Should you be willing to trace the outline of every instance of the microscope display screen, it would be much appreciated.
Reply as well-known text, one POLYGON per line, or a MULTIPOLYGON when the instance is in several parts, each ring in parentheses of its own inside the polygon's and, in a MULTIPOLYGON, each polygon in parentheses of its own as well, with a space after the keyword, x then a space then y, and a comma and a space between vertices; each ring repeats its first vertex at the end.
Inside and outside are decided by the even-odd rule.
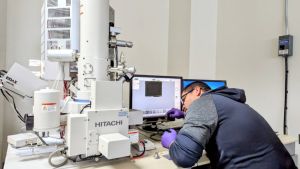
POLYGON ((144 115, 142 116, 145 118, 151 118, 164 117, 167 111, 172 108, 176 108, 180 109, 181 105, 180 98, 181 98, 182 78, 175 76, 166 76, 144 75, 135 75, 131 81, 130 86, 130 108, 143 111, 144 115))
POLYGON ((162 82, 160 81, 146 81, 145 84, 145 96, 148 97, 161 97, 162 95, 162 82))

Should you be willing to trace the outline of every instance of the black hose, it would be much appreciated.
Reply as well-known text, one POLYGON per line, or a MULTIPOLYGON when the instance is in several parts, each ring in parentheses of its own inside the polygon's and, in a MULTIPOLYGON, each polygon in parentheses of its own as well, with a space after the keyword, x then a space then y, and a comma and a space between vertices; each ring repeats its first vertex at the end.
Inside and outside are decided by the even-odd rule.
POLYGON ((288 110, 287 104, 288 88, 288 72, 289 74, 288 67, 288 56, 283 57, 285 58, 285 90, 284 105, 284 117, 283 128, 283 132, 285 135, 288 134, 288 133, 287 128, 288 130, 287 123, 287 108, 288 110))

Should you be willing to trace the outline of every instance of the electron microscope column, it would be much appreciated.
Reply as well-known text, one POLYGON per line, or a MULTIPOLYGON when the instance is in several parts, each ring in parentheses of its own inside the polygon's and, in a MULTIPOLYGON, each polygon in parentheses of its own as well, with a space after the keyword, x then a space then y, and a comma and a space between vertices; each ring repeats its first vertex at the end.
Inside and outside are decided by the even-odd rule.
POLYGON ((109 0, 80 0, 80 57, 78 63, 78 84, 80 91, 78 94, 78 99, 89 99, 90 93, 90 89, 91 81, 96 80, 108 80, 107 72, 109 51, 108 40, 109 42, 109 0))

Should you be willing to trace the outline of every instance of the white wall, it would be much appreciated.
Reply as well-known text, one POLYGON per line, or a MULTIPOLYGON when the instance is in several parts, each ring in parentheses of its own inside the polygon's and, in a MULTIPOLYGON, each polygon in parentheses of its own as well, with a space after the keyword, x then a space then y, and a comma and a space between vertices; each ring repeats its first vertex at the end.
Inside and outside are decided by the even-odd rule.
POLYGON ((216 52, 217 18, 217 12, 218 14, 217 8, 218 0, 191 0, 191 19, 190 44, 189 67, 189 78, 204 79, 215 79, 216 69, 216 52))
POLYGON ((218 32, 217 65, 217 77, 223 77, 228 80, 231 86, 244 88, 246 91, 248 103, 258 110, 270 123, 275 130, 282 132, 283 93, 284 87, 284 63, 282 58, 277 56, 277 36, 283 32, 283 3, 277 1, 275 2, 271 0, 263 1, 256 0, 250 1, 245 1, 231 0, 226 2, 220 1, 219 4, 218 32))
MULTIPOLYGON (((40 0, 28 0, 24 1, 16 0, 8 0, 6 8, 7 12, 6 39, 6 64, 8 69, 15 61, 25 66, 28 66, 28 59, 40 59, 40 12, 42 1, 40 0)), ((16 115, 16 114, 7 103, 4 115, 4 132, 3 143, 4 151, 6 151, 7 144, 6 143, 6 136, 17 132, 21 130, 21 124, 16 115)), ((23 103, 20 99, 18 106, 23 113, 31 111, 32 107, 23 103)))
MULTIPOLYGON (((169 20, 169 0, 163 0, 165 1, 157 0, 110 0, 110 5, 115 9, 115 26, 121 28, 122 32, 118 37, 119 39, 128 40, 133 42, 133 48, 121 48, 119 54, 123 52, 126 57, 128 66, 135 66, 138 74, 151 74, 166 75, 168 70, 167 66, 168 62, 168 42, 169 20)), ((125 83, 123 92, 123 105, 127 107, 129 106, 129 84, 125 83)))
POLYGON ((189 73, 189 58, 190 40, 191 10, 191 0, 170 0, 169 24, 169 28, 168 53, 168 75, 182 76, 187 78, 189 73))
MULTIPOLYGON (((235 0, 228 0, 226 1, 219 1, 218 8, 218 21, 216 74, 217 78, 227 79, 229 86, 235 87, 244 88, 247 96, 247 103, 260 112, 263 117, 267 120, 275 131, 283 132, 283 113, 284 91, 284 61, 282 57, 277 56, 277 42, 278 36, 284 33, 284 1, 260 0, 245 1, 235 0)), ((300 117, 299 108, 300 92, 299 88, 300 84, 299 68, 300 60, 299 56, 300 44, 298 41, 300 33, 300 26, 299 21, 300 17, 298 8, 300 5, 300 1, 292 0, 289 3, 289 13, 290 33, 294 35, 294 55, 289 60, 290 66, 288 108, 288 119, 289 135, 298 136, 300 125, 299 121, 300 117)), ((299 148, 296 153, 300 154, 299 148)))
POLYGON ((40 13, 42 2, 41 0, 28 0, 24 1, 16 0, 8 0, 7 5, 7 60, 6 60, 8 69, 15 61, 25 66, 28 66, 28 59, 40 59, 40 23, 41 13, 40 13))
POLYGON ((120 0, 110 0, 110 4, 115 10, 115 18, 116 25, 122 28, 122 34, 118 37, 125 39, 132 40, 135 46, 131 49, 122 49, 127 56, 129 65, 134 65, 137 69, 137 73, 142 74, 176 75, 179 75, 187 77, 189 72, 189 54, 190 30, 191 0, 184 1, 182 0, 171 0, 173 1, 165 0, 164 1, 158 0, 128 0, 124 1, 120 0))
POLYGON ((128 61, 128 65, 133 65, 137 68, 137 73, 142 74, 167 74, 168 45, 169 5, 169 1, 167 0, 121 0, 110 0, 110 4, 115 10, 115 26, 121 27, 122 31, 121 35, 119 35, 119 39, 129 40, 134 43, 133 49, 121 49, 124 53, 128 61))
MULTIPOLYGON (((0 69, 5 69, 5 56, 6 38, 6 0, 0 0, 0 69)), ((3 132, 4 120, 3 120, 5 108, 4 110, 4 99, 1 95, 0 97, 0 168, 2 168, 3 159, 3 155, 2 154, 3 148, 2 143, 3 145, 3 132)))
POLYGON ((199 78, 214 79, 216 68, 216 49, 217 17, 217 0, 205 0, 207 1, 191 0, 186 1, 180 0, 165 1, 133 0, 124 1, 120 0, 110 0, 110 4, 116 10, 116 24, 122 28, 123 32, 120 38, 128 39, 134 41, 134 47, 131 49, 123 49, 126 53, 128 59, 128 63, 137 67, 137 73, 179 75, 188 78, 199 78))

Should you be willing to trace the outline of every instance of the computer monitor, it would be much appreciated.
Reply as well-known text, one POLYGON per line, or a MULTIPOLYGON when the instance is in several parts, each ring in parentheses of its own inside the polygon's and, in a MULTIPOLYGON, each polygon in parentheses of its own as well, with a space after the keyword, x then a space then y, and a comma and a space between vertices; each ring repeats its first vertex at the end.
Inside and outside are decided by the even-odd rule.
POLYGON ((167 111, 172 108, 176 108, 181 109, 181 101, 182 77, 174 76, 168 76, 146 75, 134 75, 130 83, 130 108, 139 110, 143 111, 143 115, 144 119, 147 118, 151 119, 152 118, 156 118, 165 117, 167 111))
POLYGON ((225 86, 226 88, 227 84, 226 80, 211 80, 195 79, 183 79, 183 88, 184 88, 190 84, 196 81, 200 81, 203 82, 208 85, 211 89, 212 90, 225 86))

